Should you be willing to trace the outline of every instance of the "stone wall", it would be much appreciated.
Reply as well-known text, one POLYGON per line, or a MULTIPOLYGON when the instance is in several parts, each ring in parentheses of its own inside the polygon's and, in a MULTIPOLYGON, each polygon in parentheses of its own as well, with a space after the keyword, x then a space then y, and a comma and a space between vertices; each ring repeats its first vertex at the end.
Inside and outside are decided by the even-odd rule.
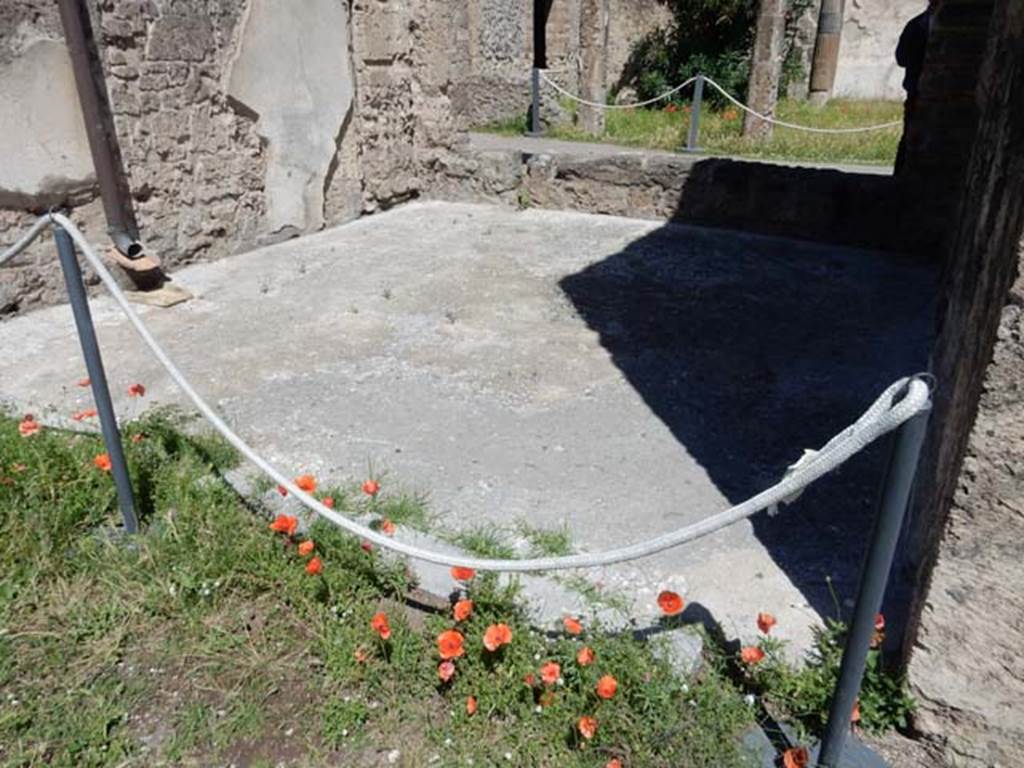
POLYGON ((849 0, 845 4, 839 57, 833 91, 833 96, 841 98, 903 100, 905 95, 902 86, 904 70, 895 65, 895 52, 900 34, 905 24, 913 17, 924 10, 927 4, 924 0, 849 0))
MULTIPOLYGON (((271 0, 266 0, 160 0, 92 0, 91 9, 117 131, 144 243, 170 267, 198 259, 214 258, 248 248, 266 239, 339 222, 417 195, 429 183, 438 158, 459 141, 448 94, 453 74, 466 71, 458 39, 467 26, 461 4, 440 0, 395 3, 384 0, 354 0, 349 23, 343 0, 303 0, 289 5, 290 28, 274 18, 271 0), (269 43, 257 33, 269 23, 276 26, 278 47, 264 52, 269 43), (323 55, 304 61, 310 38, 316 38, 323 55), (251 85, 246 91, 232 75, 244 69, 251 85), (334 98, 348 86, 349 97, 334 98)), ((5 169, 0 169, 0 242, 9 242, 41 211, 54 204, 69 205, 89 236, 102 242, 105 227, 80 126, 61 145, 72 154, 49 165, 72 168, 67 178, 13 179, 6 158, 37 145, 45 156, 53 142, 42 142, 33 123, 49 125, 58 101, 63 124, 73 125, 78 103, 67 104, 70 79, 56 7, 52 0, 0 0, 0 95, 6 96, 44 51, 61 93, 21 89, 18 105, 5 98, 4 129, 16 111, 29 117, 0 139, 5 169)), ((60 299, 62 291, 50 244, 40 243, 0 274, 0 313, 60 299)))
POLYGON ((937 380, 937 395, 913 525, 912 550, 917 558, 917 625, 911 627, 910 677, 920 708, 914 727, 946 750, 946 764, 960 766, 1007 766, 1024 764, 1024 718, 1020 716, 1024 687, 1024 668, 1020 648, 1024 640, 1024 444, 1024 284, 1021 274, 1024 252, 1024 1, 997 0, 994 8, 981 0, 945 0, 939 51, 929 50, 929 65, 937 59, 965 73, 977 49, 977 28, 993 12, 984 65, 980 67, 977 94, 979 121, 951 247, 944 288, 945 304, 933 365, 937 380))

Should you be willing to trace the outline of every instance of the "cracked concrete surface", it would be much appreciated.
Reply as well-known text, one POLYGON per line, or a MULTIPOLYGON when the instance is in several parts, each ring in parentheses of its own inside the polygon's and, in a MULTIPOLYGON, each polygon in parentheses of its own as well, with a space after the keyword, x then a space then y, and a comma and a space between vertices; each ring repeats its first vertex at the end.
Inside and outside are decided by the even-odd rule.
MULTIPOLYGON (((445 203, 416 203, 321 233, 174 273, 197 298, 173 309, 139 308, 142 316, 198 388, 246 438, 287 473, 309 472, 338 481, 362 478, 370 467, 387 472, 386 485, 424 492, 447 526, 507 528, 522 520, 544 527, 567 526, 578 549, 594 551, 643 539, 720 511, 775 480, 805 447, 817 446, 856 417, 890 380, 925 366, 933 279, 930 269, 883 254, 614 217, 445 203)), ((761 515, 680 549, 587 575, 634 600, 640 621, 655 614, 654 597, 661 588, 678 589, 694 604, 692 616, 718 622, 728 637, 752 638, 756 612, 770 609, 779 619, 777 634, 803 649, 821 613, 831 611, 826 575, 832 575, 840 600, 850 597, 884 455, 881 446, 828 478, 775 519, 761 515)), ((0 322, 1 395, 15 408, 62 415, 80 407, 89 394, 74 385, 84 372, 66 305, 0 322)), ((124 390, 134 380, 148 385, 147 405, 182 400, 106 296, 92 305, 109 375, 122 418, 135 411, 124 390)))

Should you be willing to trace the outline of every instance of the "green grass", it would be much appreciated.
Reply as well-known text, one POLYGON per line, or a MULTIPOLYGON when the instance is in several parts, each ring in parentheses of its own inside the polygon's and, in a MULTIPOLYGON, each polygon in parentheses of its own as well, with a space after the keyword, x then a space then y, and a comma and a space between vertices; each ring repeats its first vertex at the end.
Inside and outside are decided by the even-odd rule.
MULTIPOLYGON (((771 138, 763 141, 742 138, 742 113, 736 107, 713 109, 706 106, 701 115, 699 146, 705 153, 720 155, 815 162, 881 164, 889 165, 894 161, 901 133, 901 127, 872 132, 843 135, 815 134, 777 126, 771 138)), ((606 131, 600 136, 585 133, 571 124, 550 126, 546 134, 553 138, 584 141, 600 141, 653 149, 677 151, 685 145, 689 122, 689 105, 677 104, 674 112, 664 109, 607 110, 606 131)), ((903 106, 897 102, 877 101, 833 100, 820 107, 802 101, 786 99, 778 103, 776 117, 780 120, 813 127, 834 128, 880 124, 901 120, 903 106)), ((490 124, 482 129, 512 136, 525 132, 525 117, 490 124)))
MULTIPOLYGON (((588 626, 582 638, 535 633, 514 587, 499 589, 491 577, 477 577, 468 588, 475 612, 461 627, 467 648, 449 685, 439 682, 436 635, 454 625, 450 616, 413 610, 404 601, 410 586, 404 563, 362 549, 357 540, 324 523, 310 531, 325 568, 320 576, 307 575, 293 541, 274 533, 219 476, 234 463, 233 452, 218 440, 188 434, 187 424, 165 412, 129 425, 125 444, 146 532, 130 539, 113 535, 117 506, 111 478, 91 463, 102 448, 98 437, 50 430, 22 439, 13 420, 0 417, 0 742, 0 765, 107 766, 173 764, 380 764, 391 750, 401 750, 396 765, 504 765, 510 753, 516 765, 601 766, 616 755, 628 766, 739 766, 746 760, 735 738, 754 718, 739 689, 715 662, 688 680, 673 674, 654 652, 658 639, 641 640, 588 626), (489 623, 509 623, 514 641, 495 655, 484 650, 481 637, 489 623), (547 659, 561 663, 563 683, 546 690, 523 682, 547 659), (617 677, 620 692, 608 702, 594 696, 595 679, 605 673, 617 677), (389 615, 393 636, 382 642, 370 628, 370 617, 382 609, 389 615), (601 723, 593 741, 582 740, 574 724, 585 713, 601 723), (574 661, 583 642, 594 648, 598 662, 586 668, 574 661), (480 709, 471 717, 464 709, 467 696, 476 696, 480 709)), ((423 523, 423 500, 384 493, 373 502, 375 509, 407 524, 423 523)), ((560 532, 539 532, 532 541, 539 551, 561 551, 568 545, 560 532)), ((352 509, 368 504, 357 492, 343 497, 352 509)))

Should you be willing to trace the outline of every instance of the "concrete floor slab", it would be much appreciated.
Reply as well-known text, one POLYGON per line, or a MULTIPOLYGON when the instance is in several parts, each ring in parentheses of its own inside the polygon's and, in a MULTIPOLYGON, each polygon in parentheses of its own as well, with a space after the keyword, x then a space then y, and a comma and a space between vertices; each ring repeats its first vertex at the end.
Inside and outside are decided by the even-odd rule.
MULTIPOLYGON (((388 472, 389 482, 427 493, 434 511, 452 527, 533 525, 568 528, 578 549, 597 550, 643 539, 722 510, 776 480, 805 447, 815 447, 855 418, 891 380, 926 366, 934 279, 930 268, 883 254, 653 222, 575 213, 419 202, 311 236, 179 271, 173 277, 197 297, 171 309, 139 307, 140 313, 194 383, 243 435, 286 472, 310 471, 333 480, 360 479, 370 467, 388 472)), ((756 612, 769 609, 779 618, 778 635, 806 647, 812 626, 832 605, 826 575, 842 599, 850 597, 885 453, 881 446, 831 476, 774 519, 763 515, 675 551, 591 574, 593 579, 636 600, 638 615, 650 615, 662 587, 686 593, 695 617, 716 621, 728 636, 754 637, 756 612)), ((84 374, 68 308, 60 305, 0 323, 0 395, 16 407, 69 413, 85 404, 89 394, 74 384, 84 374)), ((106 296, 92 304, 119 414, 130 417, 140 405, 125 396, 129 382, 147 384, 147 404, 181 402, 179 395, 106 296)))

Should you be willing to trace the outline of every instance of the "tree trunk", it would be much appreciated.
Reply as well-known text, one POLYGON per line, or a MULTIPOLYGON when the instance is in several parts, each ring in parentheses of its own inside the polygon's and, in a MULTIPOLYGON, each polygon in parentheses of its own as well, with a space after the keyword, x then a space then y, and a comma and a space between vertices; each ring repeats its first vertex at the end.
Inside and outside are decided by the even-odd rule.
MULTIPOLYGON (((748 91, 748 103, 756 112, 773 117, 777 100, 784 43, 786 0, 760 0, 748 91)), ((755 138, 769 138, 772 132, 772 124, 746 113, 744 119, 743 136, 755 138)))

